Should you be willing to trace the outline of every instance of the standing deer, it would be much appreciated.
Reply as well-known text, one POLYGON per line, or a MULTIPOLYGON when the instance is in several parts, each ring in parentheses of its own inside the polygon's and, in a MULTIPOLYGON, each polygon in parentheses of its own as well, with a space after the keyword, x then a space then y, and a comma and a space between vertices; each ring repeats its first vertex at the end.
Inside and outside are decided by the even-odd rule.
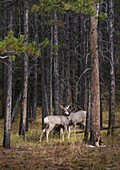
MULTIPOLYGON (((74 112, 69 113, 69 106, 71 105, 64 107, 60 105, 61 108, 66 116, 69 117, 70 123, 73 124, 73 130, 75 135, 76 131, 76 124, 81 123, 84 125, 85 128, 86 124, 86 111, 81 110, 74 113, 74 112)), ((70 133, 70 127, 69 129, 69 135, 70 133)))
POLYGON ((44 118, 44 120, 45 128, 44 128, 40 137, 40 141, 38 142, 41 142, 43 134, 46 132, 46 141, 48 144, 48 136, 50 132, 51 131, 52 131, 55 126, 61 126, 62 138, 63 142, 64 141, 64 137, 63 126, 67 134, 69 140, 69 134, 67 128, 69 124, 70 120, 70 117, 69 116, 55 115, 51 115, 44 118))

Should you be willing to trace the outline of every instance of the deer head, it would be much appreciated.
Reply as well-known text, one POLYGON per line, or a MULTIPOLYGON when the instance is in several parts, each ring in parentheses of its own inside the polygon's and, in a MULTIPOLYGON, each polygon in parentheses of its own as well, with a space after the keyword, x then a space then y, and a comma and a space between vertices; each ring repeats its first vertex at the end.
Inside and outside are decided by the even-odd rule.
POLYGON ((69 114, 69 109, 70 105, 69 105, 65 107, 64 108, 61 104, 60 107, 64 112, 64 113, 67 117, 70 113, 69 114))

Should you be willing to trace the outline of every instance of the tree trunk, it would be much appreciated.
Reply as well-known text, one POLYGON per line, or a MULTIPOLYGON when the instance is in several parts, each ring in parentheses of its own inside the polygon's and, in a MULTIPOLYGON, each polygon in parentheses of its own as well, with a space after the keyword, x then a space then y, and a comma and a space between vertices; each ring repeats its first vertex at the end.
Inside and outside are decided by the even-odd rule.
MULTIPOLYGON (((10 140, 11 124, 11 119, 12 103, 12 61, 10 58, 7 60, 6 75, 7 73, 6 83, 7 81, 6 86, 6 94, 5 109, 5 115, 4 130, 4 134, 3 147, 7 149, 11 148, 10 147, 10 140)), ((9 14, 10 18, 9 19, 10 23, 9 21, 8 30, 10 30, 8 31, 13 30, 13 14, 12 7, 10 7, 9 14)))
MULTIPOLYGON (((6 66, 7 68, 6 64, 7 65, 6 61, 4 62, 3 63, 3 101, 2 116, 6 115, 5 114, 5 110, 6 102, 6 84, 7 78, 6 80, 7 75, 7 71, 5 70, 7 70, 6 66)), ((3 26, 2 33, 3 37, 0 38, 2 38, 6 36, 7 34, 7 21, 6 23, 7 19, 6 12, 8 11, 4 10, 3 14, 3 18, 2 18, 4 22, 3 21, 3 26)), ((4 2, 3 7, 6 8, 6 3, 5 4, 4 2)))
POLYGON ((110 67, 110 84, 109 99, 109 125, 108 134, 114 134, 114 128, 113 128, 115 125, 115 80, 114 65, 114 47, 113 42, 114 44, 113 40, 114 32, 114 13, 113 4, 113 0, 109 0, 109 51, 110 67))
MULTIPOLYGON (((36 122, 36 117, 37 103, 37 59, 34 55, 34 69, 33 67, 34 71, 34 80, 33 84, 34 82, 33 89, 33 97, 32 112, 32 116, 35 122, 36 122)), ((38 43, 38 32, 37 17, 37 13, 35 13, 34 15, 34 19, 35 31, 34 29, 35 33, 35 41, 37 45, 38 43)))
MULTIPOLYGON (((26 130, 25 131, 27 132, 29 128, 29 118, 31 115, 31 96, 30 83, 30 74, 28 77, 27 93, 27 109, 26 122, 26 130)), ((28 70, 29 70, 29 69, 28 68, 28 70)))
POLYGON ((57 13, 58 12, 54 11, 54 21, 55 19, 54 28, 54 48, 55 52, 54 59, 54 115, 55 115, 59 114, 60 108, 59 92, 59 65, 58 50, 58 28, 57 17, 57 13))
POLYGON ((6 85, 7 83, 6 88, 6 103, 5 116, 4 131, 4 136, 3 147, 7 149, 11 148, 10 147, 10 139, 11 123, 11 115, 12 99, 12 62, 10 58, 9 58, 7 62, 7 80, 6 85))
POLYGON ((74 17, 74 21, 73 19, 72 15, 70 15, 70 26, 73 25, 71 26, 75 29, 70 29, 70 48, 71 52, 70 61, 70 79, 71 91, 72 107, 75 108, 76 108, 77 103, 76 98, 77 98, 76 95, 76 71, 78 66, 77 61, 78 54, 78 50, 76 50, 76 48, 78 45, 79 36, 78 35, 78 27, 79 23, 78 18, 79 14, 76 14, 74 17), (76 35, 78 36, 75 36, 76 35))
MULTIPOLYGON (((63 105, 63 101, 64 91, 64 63, 65 51, 65 47, 63 47, 61 51, 61 55, 60 66, 60 105, 63 105)), ((61 39, 62 43, 64 43, 65 31, 65 25, 64 23, 63 28, 61 31, 61 35, 62 33, 61 39)), ((63 22, 65 22, 65 15, 63 15, 62 20, 63 18, 63 22)), ((62 111, 62 109, 60 113, 61 115, 62 111)))
MULTIPOLYGON (((48 44, 45 49, 46 49, 46 51, 45 56, 46 54, 45 61, 45 76, 46 90, 46 94, 48 102, 47 101, 48 105, 48 116, 50 113, 49 114, 50 110, 50 106, 51 108, 50 103, 50 99, 51 101, 50 96, 50 89, 51 91, 50 86, 51 86, 50 82, 51 84, 50 79, 50 75, 51 77, 50 73, 51 65, 50 67, 51 61, 50 51, 51 53, 50 48, 50 47, 48 44)), ((48 25, 47 27, 47 35, 46 35, 49 40, 50 38, 50 31, 51 29, 48 25)))
POLYGON ((69 33, 70 35, 69 30, 70 32, 69 25, 69 12, 67 12, 65 16, 66 30, 66 34, 65 32, 66 40, 65 38, 66 42, 66 45, 65 43, 66 47, 66 50, 64 58, 64 85, 65 83, 64 90, 64 106, 67 106, 69 103, 69 85, 70 71, 70 44, 69 33))
POLYGON ((45 77, 45 70, 44 66, 45 68, 44 63, 44 49, 42 49, 41 52, 41 71, 42 75, 41 73, 42 83, 42 129, 44 129, 44 117, 48 116, 49 115, 48 106, 48 100, 46 92, 46 88, 45 77))
MULTIPOLYGON (((22 135, 24 140, 25 138, 26 125, 27 113, 27 99, 28 83, 28 56, 26 52, 24 55, 24 79, 23 86, 22 101, 22 106, 21 119, 20 124, 21 122, 20 128, 19 135, 22 135)), ((29 5, 28 0, 27 0, 25 1, 24 2, 24 16, 25 14, 24 19, 25 19, 24 22, 24 29, 25 39, 25 43, 28 44, 28 27, 29 11, 29 5)))
POLYGON ((86 123, 86 127, 84 137, 84 141, 87 142, 88 142, 89 136, 90 127, 90 123, 91 109, 91 86, 90 79, 89 77, 88 84, 88 92, 87 105, 87 110, 86 123))
MULTIPOLYGON (((48 102, 46 87, 45 74, 45 49, 42 49, 41 52, 41 74, 42 88, 42 129, 44 129, 44 117, 48 116, 49 115, 48 102)), ((43 26, 41 28, 41 41, 43 42, 45 37, 44 36, 44 31, 45 27, 43 26)), ((41 26, 42 24, 44 25, 44 16, 41 16, 41 24, 42 22, 41 26)))
MULTIPOLYGON (((99 20, 98 25, 98 40, 99 38, 98 44, 98 48, 99 52, 98 50, 99 54, 98 52, 99 56, 99 73, 100 87, 100 128, 102 128, 102 123, 103 125, 102 121, 103 122, 102 118, 103 120, 102 111, 102 54, 101 56, 102 50, 102 31, 101 33, 102 27, 101 26, 102 22, 103 21, 99 20)), ((103 12, 102 11, 102 2, 100 5, 99 13, 103 12)))
MULTIPOLYGON (((92 125, 91 130, 92 130, 90 138, 91 139, 90 143, 93 145, 99 146, 100 142, 100 99, 99 82, 99 67, 98 52, 98 48, 97 31, 97 23, 98 23, 97 19, 93 16, 91 16, 90 21, 91 22, 90 25, 91 39, 90 43, 91 55, 91 87, 92 103, 92 125)), ((97 13, 98 11, 98 2, 97 4, 97 8, 95 4, 94 7, 96 10, 97 13)))
MULTIPOLYGON (((50 71, 49 75, 50 77, 50 115, 52 115, 52 102, 53 104, 52 95, 52 65, 53 59, 52 54, 52 50, 51 48, 50 55, 50 71)), ((51 27, 51 41, 53 44, 53 24, 51 27)))
POLYGON ((85 74, 82 73, 85 71, 86 66, 85 61, 86 63, 85 56, 85 37, 84 33, 85 35, 84 26, 84 16, 82 13, 80 16, 80 27, 79 25, 80 34, 79 47, 80 45, 79 53, 78 68, 78 89, 77 100, 78 108, 81 108, 79 109, 84 110, 85 102, 85 74), (79 77, 83 74, 82 78, 79 81, 79 77))

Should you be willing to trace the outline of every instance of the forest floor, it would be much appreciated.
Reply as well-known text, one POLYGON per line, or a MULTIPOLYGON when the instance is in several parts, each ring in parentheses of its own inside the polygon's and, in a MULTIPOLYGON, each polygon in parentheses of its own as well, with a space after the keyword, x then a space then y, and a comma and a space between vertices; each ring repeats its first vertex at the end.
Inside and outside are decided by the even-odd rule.
MULTIPOLYGON (((65 170, 89 169, 98 170, 110 169, 120 170, 120 129, 115 129, 115 136, 107 136, 107 130, 101 131, 102 141, 103 142, 101 147, 93 147, 86 145, 83 141, 84 134, 76 134, 76 137, 72 134, 69 142, 66 137, 64 142, 61 141, 58 136, 54 137, 51 133, 49 139, 49 144, 47 144, 44 136, 42 143, 38 143, 41 132, 41 119, 38 115, 38 119, 36 124, 29 124, 29 130, 26 134, 26 141, 19 137, 18 132, 19 127, 18 122, 19 118, 17 117, 12 125, 11 136, 11 147, 8 151, 2 147, 4 123, 3 119, 0 120, 0 170, 4 170, 8 169, 13 170, 33 170, 38 169, 42 170, 46 169, 65 170)), ((120 113, 118 113, 116 118, 117 125, 120 125, 120 113)), ((105 119, 104 126, 108 120, 105 119)), ((104 117, 109 114, 106 112, 104 117)))

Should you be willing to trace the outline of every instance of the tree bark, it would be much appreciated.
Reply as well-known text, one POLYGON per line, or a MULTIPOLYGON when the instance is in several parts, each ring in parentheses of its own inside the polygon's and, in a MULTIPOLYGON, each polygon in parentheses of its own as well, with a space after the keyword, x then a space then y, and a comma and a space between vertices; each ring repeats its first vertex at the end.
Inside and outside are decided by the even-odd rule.
POLYGON ((70 101, 68 100, 70 100, 69 97, 69 85, 70 71, 70 40, 69 33, 70 35, 69 30, 70 32, 69 25, 69 12, 67 12, 65 17, 66 29, 66 34, 65 32, 66 36, 65 34, 66 39, 65 37, 66 45, 65 43, 66 47, 64 59, 64 85, 65 83, 64 90, 64 106, 67 106, 68 105, 70 101))
POLYGON ((58 50, 58 28, 57 17, 57 13, 58 12, 54 11, 54 21, 55 19, 54 28, 54 48, 55 52, 54 59, 54 115, 55 115, 59 114, 60 110, 60 105, 59 94, 60 96, 59 91, 59 65, 58 50))
MULTIPOLYGON (((7 65, 6 61, 4 62, 3 63, 3 103, 2 114, 4 117, 5 113, 6 99, 6 82, 7 78, 6 80, 7 75, 6 70, 6 65, 7 65)), ((3 14, 3 18, 2 18, 4 22, 3 23, 2 35, 4 36, 0 38, 2 38, 6 36, 7 34, 7 21, 6 23, 7 19, 7 18, 6 14, 7 16, 6 12, 8 11, 4 10, 3 14)), ((4 3, 3 7, 5 8, 6 7, 6 3, 4 3)))
MULTIPOLYGON (((33 89, 33 99, 32 112, 32 116, 35 122, 36 122, 36 117, 37 103, 37 59, 34 55, 34 69, 33 67, 34 71, 34 80, 33 84, 34 82, 33 89)), ((37 45, 38 43, 38 32, 37 17, 37 13, 35 13, 34 16, 34 21, 35 29, 34 27, 35 31, 34 29, 35 33, 35 41, 37 45)))
MULTIPOLYGON (((48 104, 48 100, 46 88, 45 73, 45 49, 41 49, 41 55, 40 53, 41 57, 41 74, 42 88, 42 129, 44 129, 44 117, 48 116, 49 114, 48 104)), ((43 26, 41 28, 41 39, 43 43, 45 37, 44 36, 44 31, 45 27, 43 26)), ((41 26, 42 24, 44 25, 44 16, 41 16, 41 24, 42 22, 41 26)))
POLYGON ((114 43, 113 45, 114 41, 113 43, 114 29, 114 13, 113 4, 113 0, 109 0, 109 52, 110 68, 110 86, 109 90, 110 88, 109 93, 109 124, 108 135, 114 134, 114 128, 113 128, 115 125, 115 80, 114 65, 114 43))
POLYGON ((48 106, 48 100, 46 92, 46 88, 45 77, 45 70, 44 66, 45 68, 44 63, 45 65, 44 60, 44 49, 42 49, 41 52, 41 68, 42 76, 41 74, 42 82, 42 129, 44 129, 44 117, 48 116, 49 115, 48 106))
MULTIPOLYGON (((50 115, 52 115, 52 108, 53 102, 52 93, 53 95, 52 88, 52 67, 53 61, 52 50, 51 48, 50 55, 50 74, 49 72, 50 80, 50 115)), ((53 44, 53 24, 51 27, 51 41, 53 44)))
POLYGON ((88 142, 89 138, 90 126, 91 128, 90 123, 91 109, 91 87, 90 78, 88 78, 88 92, 87 105, 87 110, 86 123, 86 127, 84 137, 84 141, 87 142, 88 142))
MULTIPOLYGON (((64 89, 64 63, 65 51, 65 47, 63 47, 61 51, 61 56, 60 60, 61 58, 60 63, 60 105, 65 105, 63 103, 64 89)), ((61 36, 62 34, 61 38, 62 44, 64 44, 65 32, 65 25, 64 23, 63 28, 61 31, 61 36)), ((63 22, 65 22, 65 16, 64 14, 62 18, 63 22)), ((60 113, 61 115, 62 111, 62 109, 60 113)))
POLYGON ((85 61, 86 63, 85 56, 85 37, 84 33, 85 35, 84 26, 84 16, 82 13, 80 16, 80 27, 79 25, 80 35, 79 43, 80 47, 79 52, 78 69, 78 89, 77 100, 78 108, 81 108, 79 109, 84 110, 85 102, 85 75, 84 73, 82 77, 79 81, 79 78, 85 70, 86 66, 85 61))
POLYGON ((11 148, 10 147, 10 140, 11 124, 11 116, 12 100, 12 62, 10 58, 9 58, 7 62, 7 77, 6 81, 7 79, 6 85, 7 83, 6 92, 6 103, 5 116, 4 131, 4 136, 3 147, 7 149, 11 148))
POLYGON ((78 50, 76 48, 78 45, 79 36, 78 31, 79 19, 78 19, 79 14, 74 14, 75 15, 73 20, 73 14, 71 15, 70 16, 70 26, 74 27, 72 28, 74 29, 70 29, 70 48, 71 52, 70 57, 70 78, 71 92, 72 106, 74 109, 77 105, 76 88, 76 71, 78 68, 77 58, 78 56, 78 50), (78 36, 75 36, 76 35, 78 36))
MULTIPOLYGON (((25 53, 24 56, 24 79, 23 86, 22 101, 22 106, 21 119, 20 124, 21 124, 20 126, 19 135, 22 135, 24 140, 25 138, 26 125, 27 113, 27 100, 28 84, 28 61, 29 61, 27 53, 25 53)), ((28 28, 29 12, 29 4, 28 0, 24 1, 24 28, 25 42, 27 46, 28 43, 28 28)))
MULTIPOLYGON (((4 134, 3 147, 7 149, 11 148, 10 147, 10 140, 11 124, 11 119, 12 103, 12 60, 9 58, 8 57, 6 71, 7 75, 6 82, 7 80, 6 91, 5 95, 6 93, 5 110, 5 115, 4 130, 4 134)), ((9 19, 9 23, 8 28, 9 32, 11 30, 13 30, 13 15, 12 8, 10 8, 9 13, 10 18, 9 19)))
MULTIPOLYGON (((102 118, 103 120, 102 111, 102 54, 101 56, 102 50, 102 35, 101 31, 102 29, 101 25, 102 21, 100 19, 98 22, 98 36, 99 40, 98 43, 98 47, 99 61, 99 74, 100 88, 100 126, 102 129, 102 118)), ((99 13, 103 12, 102 11, 102 3, 100 4, 99 13)))
MULTIPOLYGON (((93 16, 91 16, 90 21, 90 25, 91 39, 90 43, 91 55, 91 86, 92 104, 92 121, 91 134, 90 139, 91 139, 90 143, 93 145, 99 146, 100 142, 100 99, 99 82, 99 68, 98 51, 98 47, 97 30, 97 23, 98 23, 97 19, 93 16)), ((97 2, 97 7, 95 4, 94 7, 96 10, 96 12, 98 12, 98 8, 97 8, 99 4, 97 2)))

